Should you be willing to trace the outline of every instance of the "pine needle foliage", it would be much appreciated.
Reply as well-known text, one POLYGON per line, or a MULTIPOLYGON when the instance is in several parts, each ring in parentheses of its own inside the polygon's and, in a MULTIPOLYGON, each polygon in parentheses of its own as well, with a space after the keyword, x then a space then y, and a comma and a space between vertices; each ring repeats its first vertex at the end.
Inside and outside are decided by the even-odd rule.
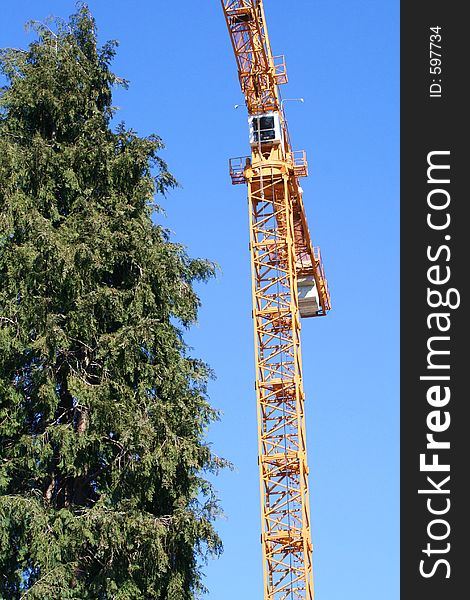
POLYGON ((94 18, 83 4, 69 20, 32 24, 38 36, 26 51, 7 49, 0 52, 0 63, 7 82, 0 95, 0 599, 83 600, 192 600, 202 591, 201 557, 221 552, 221 543, 212 525, 219 508, 207 475, 225 465, 205 442, 208 424, 218 416, 207 400, 208 366, 191 356, 182 332, 196 320, 199 303, 193 284, 213 276, 215 266, 206 260, 191 259, 183 247, 170 241, 167 231, 151 219, 155 212, 154 196, 177 185, 159 154, 163 144, 158 136, 143 138, 123 125, 113 128, 112 87, 127 84, 109 70, 117 46, 114 41, 98 47, 94 18))

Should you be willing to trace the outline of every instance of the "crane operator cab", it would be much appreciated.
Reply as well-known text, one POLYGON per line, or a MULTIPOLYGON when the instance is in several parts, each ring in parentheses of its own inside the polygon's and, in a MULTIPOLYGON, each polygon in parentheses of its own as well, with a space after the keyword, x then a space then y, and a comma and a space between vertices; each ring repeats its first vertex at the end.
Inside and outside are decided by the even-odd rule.
POLYGON ((321 308, 318 290, 313 274, 308 276, 298 276, 297 281, 298 297, 300 316, 303 318, 316 316, 321 308))
POLYGON ((279 113, 275 112, 268 112, 266 113, 250 116, 248 120, 250 131, 250 143, 252 147, 267 144, 271 145, 280 144, 282 140, 282 134, 279 113))

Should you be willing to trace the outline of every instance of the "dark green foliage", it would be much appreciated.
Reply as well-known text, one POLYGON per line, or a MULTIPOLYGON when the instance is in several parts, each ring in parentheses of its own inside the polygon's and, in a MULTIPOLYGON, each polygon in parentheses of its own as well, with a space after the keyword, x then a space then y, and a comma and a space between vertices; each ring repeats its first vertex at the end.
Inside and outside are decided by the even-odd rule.
POLYGON ((203 440, 208 425, 217 415, 207 402, 206 385, 209 374, 205 364, 190 357, 180 331, 195 321, 199 302, 191 284, 214 274, 211 262, 190 259, 181 246, 171 243, 165 230, 152 222, 153 197, 176 184, 157 152, 163 147, 159 137, 142 138, 121 126, 112 132, 111 86, 123 83, 109 69, 116 43, 97 48, 94 20, 85 6, 67 23, 35 24, 39 39, 26 51, 4 50, 0 62, 8 83, 0 98, 0 600, 23 598, 49 600, 152 599, 181 600, 194 598, 202 588, 198 562, 201 555, 220 552, 220 542, 212 526, 218 503, 203 473, 216 471, 222 465, 203 440))

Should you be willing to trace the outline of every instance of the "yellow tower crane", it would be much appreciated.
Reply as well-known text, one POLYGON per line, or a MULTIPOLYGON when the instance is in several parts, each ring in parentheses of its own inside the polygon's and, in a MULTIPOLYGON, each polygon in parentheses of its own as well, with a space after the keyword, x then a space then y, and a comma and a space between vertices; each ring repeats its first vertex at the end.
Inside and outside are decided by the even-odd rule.
POLYGON ((240 84, 245 97, 248 114, 251 156, 230 159, 230 173, 233 184, 248 184, 255 354, 262 531, 261 536, 264 580, 264 600, 313 600, 312 546, 311 539, 300 333, 300 317, 324 316, 330 308, 330 298, 319 249, 312 246, 298 177, 307 176, 306 152, 292 150, 279 85, 287 82, 284 57, 272 55, 265 19, 262 0, 221 0, 237 64, 240 84))

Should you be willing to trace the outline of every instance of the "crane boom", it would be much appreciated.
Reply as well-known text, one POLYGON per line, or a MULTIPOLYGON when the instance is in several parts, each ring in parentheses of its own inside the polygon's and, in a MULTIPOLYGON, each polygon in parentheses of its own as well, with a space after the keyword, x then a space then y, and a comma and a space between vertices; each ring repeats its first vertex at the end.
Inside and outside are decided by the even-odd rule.
POLYGON ((319 250, 312 246, 298 177, 307 176, 307 163, 304 151, 293 152, 279 87, 288 81, 283 57, 273 57, 266 25, 262 0, 221 0, 237 63, 239 79, 249 116, 251 156, 230 159, 230 175, 234 184, 246 183, 248 187, 256 380, 256 391, 258 414, 258 441, 262 527, 261 539, 263 560, 264 600, 313 600, 312 545, 311 541, 302 366, 300 339, 300 317, 324 316, 330 308, 330 298, 319 250))
POLYGON ((280 111, 280 100, 277 84, 287 83, 284 56, 273 57, 270 47, 262 3, 254 1, 234 0, 226 1, 222 0, 225 15, 237 63, 240 83, 242 91, 245 95, 247 107, 250 114, 267 112, 269 110, 275 110, 280 111))

